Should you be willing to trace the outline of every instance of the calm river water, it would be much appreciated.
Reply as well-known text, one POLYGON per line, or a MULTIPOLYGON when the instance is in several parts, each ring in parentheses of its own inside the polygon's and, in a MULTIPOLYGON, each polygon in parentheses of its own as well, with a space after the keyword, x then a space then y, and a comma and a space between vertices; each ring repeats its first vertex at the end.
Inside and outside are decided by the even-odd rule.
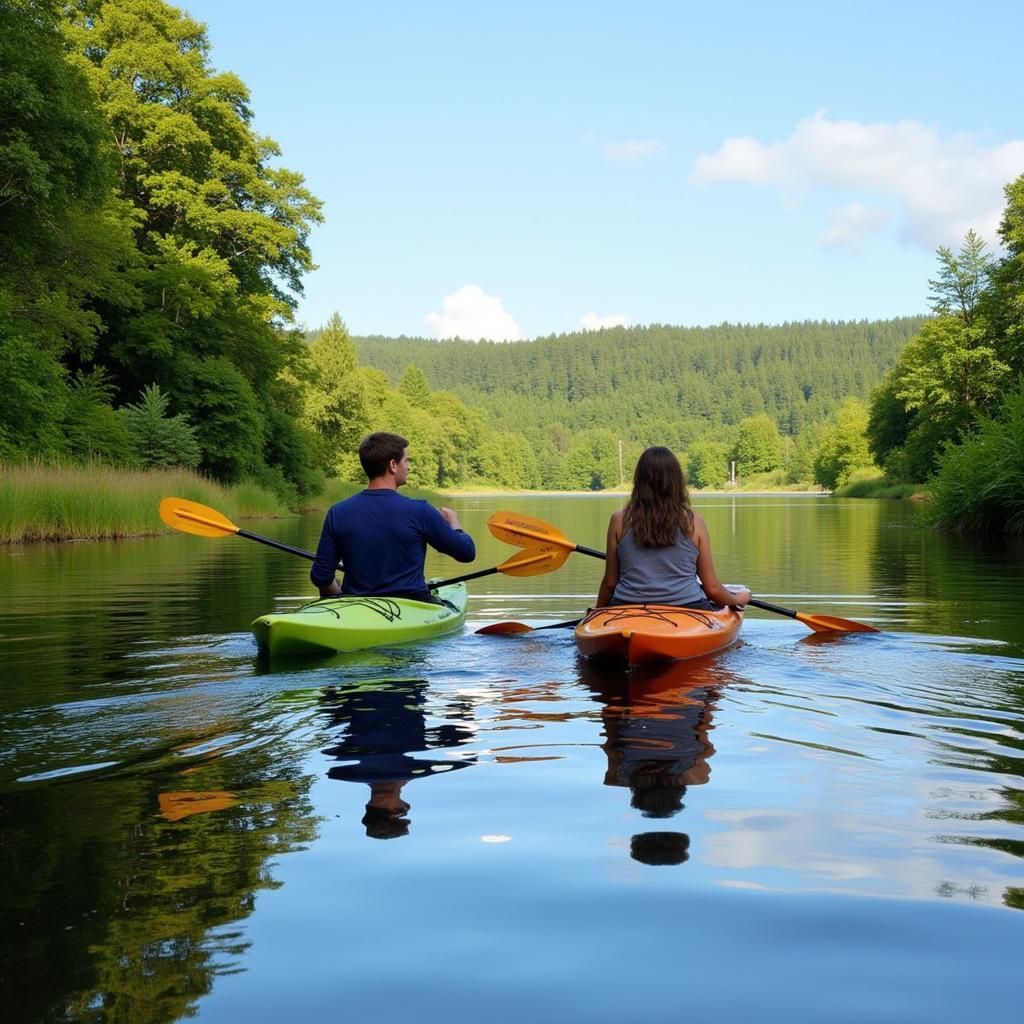
MULTIPOLYGON (((470 625, 461 637, 303 664, 259 661, 247 623, 267 609, 293 608, 310 596, 306 562, 238 538, 217 540, 179 534, 134 541, 0 549, 0 835, 4 1021, 41 1021, 517 1021, 1002 1021, 1018 1019, 1024 924, 1024 553, 1019 545, 956 540, 918 528, 911 504, 778 496, 698 499, 711 531, 720 576, 778 604, 869 621, 885 632, 820 638, 790 619, 750 611, 739 646, 708 660, 627 677, 580 664, 566 629, 511 637, 475 636, 473 627, 502 618, 552 622, 580 615, 595 596, 602 563, 575 553, 558 573, 524 580, 492 575, 471 585, 470 625), (399 820, 366 807, 373 800, 408 804, 399 820)), ((513 552, 487 535, 486 516, 508 507, 544 517, 581 544, 600 548, 615 499, 493 497, 453 502, 480 548, 474 568, 497 564, 513 552)), ((249 529, 305 548, 315 547, 320 516, 243 524, 249 529)), ((463 568, 439 556, 427 563, 434 576, 457 575, 463 568)))

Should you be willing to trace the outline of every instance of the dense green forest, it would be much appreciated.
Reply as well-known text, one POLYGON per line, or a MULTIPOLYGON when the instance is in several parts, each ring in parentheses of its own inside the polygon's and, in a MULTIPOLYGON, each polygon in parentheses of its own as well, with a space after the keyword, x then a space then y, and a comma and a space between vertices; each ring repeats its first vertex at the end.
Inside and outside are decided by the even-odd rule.
POLYGON ((383 370, 397 384, 410 367, 419 367, 430 385, 448 387, 465 405, 485 410, 489 426, 513 437, 525 437, 528 451, 542 455, 528 485, 561 488, 608 487, 619 483, 619 441, 623 442, 627 470, 645 444, 664 443, 687 454, 693 484, 712 487, 725 483, 733 460, 740 476, 778 470, 788 482, 812 481, 814 458, 843 401, 852 397, 864 401, 924 322, 919 317, 882 322, 725 325, 709 328, 685 328, 657 325, 579 333, 514 344, 452 340, 358 338, 355 345, 361 362, 383 370), (761 438, 754 451, 743 439, 751 433, 761 438))

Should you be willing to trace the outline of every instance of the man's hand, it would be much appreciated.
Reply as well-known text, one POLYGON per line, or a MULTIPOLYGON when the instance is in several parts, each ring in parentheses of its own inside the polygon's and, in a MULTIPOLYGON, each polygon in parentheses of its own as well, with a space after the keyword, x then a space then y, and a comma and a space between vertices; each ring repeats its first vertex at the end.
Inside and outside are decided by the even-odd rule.
POLYGON ((439 507, 440 514, 451 528, 457 530, 462 530, 461 524, 457 515, 454 510, 446 507, 439 507))

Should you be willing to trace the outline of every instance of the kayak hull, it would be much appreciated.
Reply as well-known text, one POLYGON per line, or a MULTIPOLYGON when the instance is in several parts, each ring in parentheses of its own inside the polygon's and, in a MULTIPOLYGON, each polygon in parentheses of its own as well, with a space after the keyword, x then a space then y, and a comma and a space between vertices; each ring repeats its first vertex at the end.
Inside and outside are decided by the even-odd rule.
POLYGON ((726 648, 737 641, 742 623, 742 614, 732 609, 708 611, 663 605, 622 605, 593 609, 576 628, 574 636, 580 654, 591 660, 611 662, 631 667, 654 663, 681 660, 711 654, 726 648))
POLYGON ((361 650, 430 639, 461 630, 466 618, 467 592, 465 582, 440 589, 436 595, 447 603, 437 604, 393 597, 360 597, 346 596, 317 600, 293 612, 263 615, 253 621, 251 628, 260 650, 273 656, 322 655, 361 650))

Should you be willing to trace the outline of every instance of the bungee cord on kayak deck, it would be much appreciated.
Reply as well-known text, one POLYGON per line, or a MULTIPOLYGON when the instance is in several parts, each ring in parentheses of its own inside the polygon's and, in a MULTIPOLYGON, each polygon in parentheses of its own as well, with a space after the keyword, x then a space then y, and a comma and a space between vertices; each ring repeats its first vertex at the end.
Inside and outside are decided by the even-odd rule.
POLYGON ((599 614, 603 616, 605 622, 610 625, 626 619, 634 620, 641 618, 665 624, 674 628, 679 628, 680 624, 678 620, 681 615, 699 621, 709 630, 716 630, 721 628, 720 624, 703 610, 672 607, 669 611, 668 606, 622 605, 617 610, 615 606, 602 609, 592 609, 578 625, 585 625, 599 614))

